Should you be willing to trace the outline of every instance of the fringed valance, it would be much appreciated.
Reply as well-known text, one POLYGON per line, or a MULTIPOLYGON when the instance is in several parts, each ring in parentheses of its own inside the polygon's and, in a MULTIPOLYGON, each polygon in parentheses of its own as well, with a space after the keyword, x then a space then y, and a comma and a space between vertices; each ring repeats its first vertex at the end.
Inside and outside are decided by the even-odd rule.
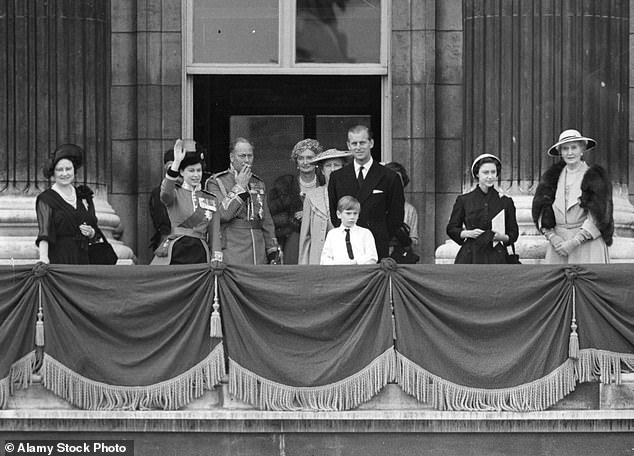
POLYGON ((126 386, 112 385, 92 380, 85 377, 70 369, 49 355, 45 355, 41 371, 44 386, 55 394, 78 408, 90 410, 149 410, 153 409, 176 410, 202 395, 205 389, 211 389, 221 381, 225 374, 224 369, 224 353, 222 344, 218 344, 206 358, 186 372, 159 383, 141 386, 126 386))
POLYGON ((265 410, 347 410, 373 398, 389 381, 396 381, 408 394, 441 410, 495 410, 526 411, 546 409, 572 391, 579 382, 596 381, 620 383, 622 372, 634 370, 634 309, 632 305, 634 265, 534 266, 397 265, 385 263, 374 266, 227 266, 223 265, 94 267, 52 265, 0 269, 0 405, 4 408, 13 389, 29 387, 33 369, 39 369, 44 386, 81 409, 178 409, 221 381, 229 364, 229 390, 239 399, 265 410))

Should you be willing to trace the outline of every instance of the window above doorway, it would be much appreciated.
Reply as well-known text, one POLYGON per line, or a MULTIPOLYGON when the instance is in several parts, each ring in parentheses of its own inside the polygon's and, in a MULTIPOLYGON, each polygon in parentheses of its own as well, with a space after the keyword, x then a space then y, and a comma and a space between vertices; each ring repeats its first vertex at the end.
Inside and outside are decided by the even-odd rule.
POLYGON ((387 74, 390 0, 184 0, 186 68, 188 74, 230 73, 305 74, 387 74))

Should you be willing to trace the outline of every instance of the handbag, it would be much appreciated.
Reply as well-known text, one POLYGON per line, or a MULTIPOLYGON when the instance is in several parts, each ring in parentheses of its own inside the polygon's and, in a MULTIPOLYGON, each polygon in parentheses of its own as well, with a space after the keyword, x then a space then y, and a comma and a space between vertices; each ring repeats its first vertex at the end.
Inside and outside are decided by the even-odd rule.
POLYGON ((506 256, 506 263, 509 264, 521 264, 521 262, 519 258, 519 256, 516 252, 515 248, 514 243, 510 245, 511 248, 513 253, 508 253, 508 249, 507 247, 506 256))
POLYGON ((416 264, 419 259, 419 255, 413 252, 412 246, 402 246, 398 245, 394 246, 393 250, 390 256, 393 259, 399 264, 416 264))
POLYGON ((116 265, 118 258, 111 244, 106 239, 100 229, 98 234, 101 236, 101 241, 89 244, 88 248, 89 264, 106 265, 116 265))
POLYGON ((396 232, 394 237, 397 242, 389 256, 399 264, 416 264, 420 257, 413 251, 411 238, 410 235, 410 227, 405 223, 403 223, 396 232))

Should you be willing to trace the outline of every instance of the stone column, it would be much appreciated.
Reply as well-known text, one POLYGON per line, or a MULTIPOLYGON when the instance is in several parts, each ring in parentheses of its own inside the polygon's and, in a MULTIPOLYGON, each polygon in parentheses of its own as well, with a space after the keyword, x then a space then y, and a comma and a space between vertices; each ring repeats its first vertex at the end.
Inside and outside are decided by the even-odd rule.
MULTIPOLYGON (((34 242, 38 230, 35 214, 35 196, 49 185, 43 176, 42 167, 57 144, 69 142, 80 145, 85 150, 84 165, 76 174, 77 184, 87 184, 95 191, 97 215, 103 230, 109 238, 120 236, 120 220, 106 199, 110 175, 109 91, 110 87, 110 6, 108 1, 96 0, 2 0, 0 5, 0 67, 4 70, 0 76, 0 216, 0 262, 31 262, 39 257, 34 242)), ((120 259, 129 260, 133 257, 132 251, 120 242, 112 240, 120 259)))
MULTIPOLYGON (((634 261, 634 209, 627 199, 628 163, 629 1, 542 0, 537 2, 464 0, 464 67, 465 71, 464 146, 462 153, 463 190, 468 191, 473 185, 469 170, 473 159, 481 153, 491 153, 500 157, 503 165, 501 188, 512 196, 517 207, 521 234, 518 244, 523 262, 538 262, 544 258, 546 243, 533 226, 530 213, 532 196, 542 174, 554 161, 544 153, 557 139, 563 129, 574 128, 597 140, 598 147, 587 155, 589 163, 598 163, 607 169, 614 183, 615 217, 617 236, 611 252, 614 261, 634 261)), ((451 241, 437 249, 437 262, 451 262, 459 247, 451 241)))

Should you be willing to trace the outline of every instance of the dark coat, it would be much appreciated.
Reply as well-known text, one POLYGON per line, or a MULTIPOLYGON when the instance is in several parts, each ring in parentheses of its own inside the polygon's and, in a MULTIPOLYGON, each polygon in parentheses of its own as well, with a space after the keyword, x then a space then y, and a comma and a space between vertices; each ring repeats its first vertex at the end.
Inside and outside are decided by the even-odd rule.
POLYGON ((149 246, 153 251, 158 248, 163 238, 164 237, 169 235, 171 231, 171 224, 167 210, 167 209, 160 199, 160 185, 153 189, 150 195, 149 204, 149 211, 152 222, 155 229, 155 232, 151 238, 149 246))
POLYGON ((278 177, 275 181, 269 192, 269 209, 275 225, 276 235, 279 243, 283 245, 283 240, 292 233, 300 231, 301 222, 298 222, 295 218, 295 213, 303 210, 303 201, 300 195, 299 181, 297 177, 289 174, 278 177))
POLYGON ((282 248, 284 253, 284 260, 285 264, 297 264, 299 255, 299 234, 301 225, 301 221, 295 218, 295 213, 303 211, 303 200, 300 194, 299 177, 289 174, 278 177, 275 181, 269 192, 269 209, 275 225, 275 232, 278 242, 282 248))
POLYGON ((505 196, 500 196, 498 192, 492 188, 485 194, 478 186, 469 193, 458 196, 455 202, 446 230, 449 237, 461 246, 455 260, 456 264, 506 264, 506 247, 499 244, 493 247, 492 219, 503 210, 505 211, 505 230, 510 239, 505 245, 513 244, 519 236, 519 229, 517 224, 515 207, 512 199, 505 196), (486 231, 475 239, 460 239, 460 232, 465 229, 470 230, 478 228, 486 231))
POLYGON ((351 195, 358 199, 361 205, 361 209, 357 225, 369 229, 373 234, 379 259, 383 258, 388 256, 389 242, 403 222, 404 218, 404 194, 400 177, 396 173, 381 165, 374 160, 372 165, 368 171, 362 187, 360 189, 354 170, 354 163, 349 164, 331 174, 328 189, 330 212, 332 222, 335 227, 341 225, 336 213, 338 200, 345 195, 351 195))
MULTIPOLYGON (((580 206, 588 211, 592 215, 606 245, 610 246, 613 241, 614 226, 613 213, 612 186, 605 169, 599 165, 591 165, 584 175, 581 185, 582 196, 581 194, 580 206)), ((534 197, 532 205, 532 218, 538 230, 545 229, 551 229, 555 227, 555 218, 552 206, 555 198, 558 180, 561 173, 565 166, 565 162, 561 161, 551 166, 542 176, 534 197)))

